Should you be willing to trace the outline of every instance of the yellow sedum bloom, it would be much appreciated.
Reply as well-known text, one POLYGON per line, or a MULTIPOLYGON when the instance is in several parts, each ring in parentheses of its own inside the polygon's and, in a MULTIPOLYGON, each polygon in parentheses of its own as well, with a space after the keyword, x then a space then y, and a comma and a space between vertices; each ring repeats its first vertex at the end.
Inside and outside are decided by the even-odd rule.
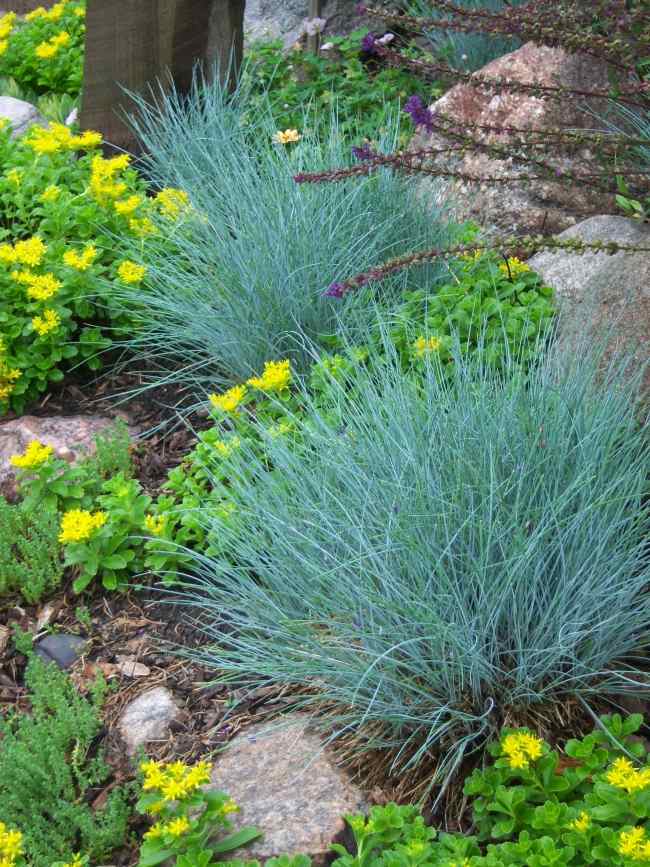
POLYGON ((13 168, 7 172, 6 176, 8 181, 13 185, 17 187, 21 185, 23 175, 23 171, 21 169, 13 168))
POLYGON ((442 345, 441 339, 434 336, 426 338, 421 336, 414 342, 413 346, 416 356, 421 358, 431 353, 439 351, 442 345))
POLYGON ((646 788, 650 785, 650 767, 638 769, 633 765, 631 761, 624 757, 619 757, 612 764, 605 776, 605 780, 611 785, 617 788, 622 789, 629 793, 642 790, 646 788))
POLYGON ((44 191, 41 195, 40 200, 46 203, 51 203, 57 201, 60 196, 61 192, 61 188, 56 185, 49 185, 44 191))
POLYGON ((224 457, 228 457, 240 444, 240 438, 235 436, 226 441, 222 440, 215 441, 214 448, 224 457))
POLYGON ((286 145, 292 143, 296 143, 300 141, 302 137, 300 133, 295 129, 285 129, 287 130, 277 132, 272 136, 272 141, 277 144, 286 145))
POLYGON ((6 40, 13 30, 16 18, 16 12, 10 12, 0 17, 0 40, 6 40))
MULTIPOLYGON (((140 764, 140 769, 144 774, 143 791, 159 791, 164 802, 168 803, 186 798, 191 795, 203 785, 209 782, 212 765, 206 761, 201 761, 192 767, 181 762, 163 763, 148 760, 140 764)), ((147 808, 147 812, 160 812, 160 805, 156 801, 156 809, 147 808)))
POLYGON ((143 197, 137 194, 133 194, 125 200, 115 201, 114 206, 115 211, 120 215, 125 216, 129 216, 143 203, 143 197))
POLYGON ((213 407, 226 413, 236 413, 239 406, 246 396, 246 385, 238 385, 219 395, 215 394, 209 395, 209 400, 213 407))
POLYGON ((507 258, 507 262, 503 262, 499 264, 499 269, 504 275, 514 277, 518 274, 527 272, 531 270, 529 266, 516 257, 507 258))
POLYGON ((646 856, 648 852, 648 843, 645 828, 641 826, 637 826, 627 831, 620 832, 617 850, 622 856, 636 860, 646 860, 646 856))
POLYGON ((106 522, 108 517, 105 512, 99 511, 92 513, 88 511, 79 509, 68 510, 62 517, 60 525, 59 541, 63 544, 76 543, 86 541, 91 538, 95 531, 103 526, 106 522))
POLYGON ((190 830, 191 826, 189 819, 185 816, 181 816, 170 821, 165 827, 164 831, 174 837, 179 837, 186 833, 190 830))
POLYGON ((573 821, 569 823, 569 828, 576 831, 583 833, 587 831, 591 824, 591 819, 589 815, 586 811, 582 811, 573 821))
POLYGON ((13 455, 10 459, 11 465, 20 469, 34 469, 49 460, 53 453, 53 447, 42 443, 37 440, 31 440, 27 446, 25 452, 21 455, 13 455))
POLYGON ((131 218, 129 221, 129 228, 135 235, 141 238, 147 237, 156 233, 157 229, 151 219, 147 217, 143 217, 141 218, 131 218))
POLYGON ((92 243, 84 248, 83 252, 79 254, 74 250, 66 251, 63 256, 63 261, 67 266, 79 271, 86 271, 94 262, 98 254, 97 248, 92 243))
POLYGON ((183 190, 172 188, 165 188, 158 193, 154 200, 163 215, 170 218, 177 218, 181 213, 189 208, 189 198, 187 193, 183 190))
POLYGON ((12 867, 23 854, 23 840, 22 833, 17 830, 11 830, 4 822, 0 821, 0 864, 3 867, 12 867))
POLYGON ((60 318, 57 312, 51 309, 45 309, 42 316, 37 316, 32 318, 32 326, 39 336, 44 336, 57 328, 60 324, 60 318))
POLYGON ((27 265, 32 267, 40 265, 43 258, 48 248, 39 237, 35 236, 29 239, 17 242, 14 246, 14 261, 21 264, 27 265))
POLYGON ((137 284, 141 282, 145 276, 147 271, 146 266, 135 263, 129 260, 125 260, 119 264, 117 271, 119 277, 124 283, 131 284, 137 284))
POLYGON ((155 536, 158 536, 162 534, 164 530, 166 521, 164 515, 158 516, 150 515, 146 515, 144 521, 145 529, 155 536))
POLYGON ((287 389, 290 383, 292 377, 289 360, 265 362, 264 371, 261 377, 254 377, 248 380, 248 384, 264 392, 278 392, 287 389))
MULTIPOLYGON (((30 272, 18 272, 18 276, 14 278, 27 284, 27 295, 31 300, 42 301, 46 301, 55 296, 63 284, 53 274, 49 273, 41 275, 35 275, 30 272)), ((11 275, 14 277, 15 271, 11 275)))
POLYGON ((509 734, 504 737, 501 743, 502 754, 506 757, 511 768, 516 769, 524 769, 528 767, 531 761, 534 761, 542 756, 543 750, 543 741, 527 732, 523 731, 517 731, 509 734))
POLYGON ((29 22, 35 20, 42 17, 47 17, 47 11, 44 7, 40 6, 35 9, 27 14, 24 18, 29 22))

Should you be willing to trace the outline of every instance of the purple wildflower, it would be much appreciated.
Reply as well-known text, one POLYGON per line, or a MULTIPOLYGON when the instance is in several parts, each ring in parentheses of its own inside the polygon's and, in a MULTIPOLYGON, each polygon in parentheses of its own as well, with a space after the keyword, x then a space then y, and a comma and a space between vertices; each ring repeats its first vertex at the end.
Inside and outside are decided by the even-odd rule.
POLYGON ((345 290, 345 285, 341 282, 333 282, 324 294, 326 297, 339 298, 343 297, 345 290))
POLYGON ((424 104, 421 98, 417 95, 412 95, 404 106, 404 111, 410 115, 413 122, 416 126, 424 126, 429 133, 433 132, 433 117, 431 112, 424 104))
POLYGON ((361 42, 361 48, 362 52, 373 55, 377 53, 376 46, 376 37, 371 33, 367 33, 363 38, 361 42))
POLYGON ((357 159, 361 161, 369 160, 377 156, 376 152, 371 148, 370 143, 366 142, 361 146, 352 146, 352 155, 357 159))

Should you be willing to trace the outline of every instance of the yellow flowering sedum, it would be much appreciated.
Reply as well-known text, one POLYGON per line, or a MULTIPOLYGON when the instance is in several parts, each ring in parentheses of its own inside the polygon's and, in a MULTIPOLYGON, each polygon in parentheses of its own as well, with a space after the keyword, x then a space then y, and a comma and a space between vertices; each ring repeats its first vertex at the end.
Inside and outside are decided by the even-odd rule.
POLYGON ((6 243, 0 245, 0 260, 6 264, 24 264, 32 267, 40 265, 47 250, 47 247, 39 236, 35 236, 31 238, 17 242, 13 245, 6 243))
POLYGON ((246 389, 245 385, 238 385, 219 395, 215 394, 209 395, 209 400, 213 407, 227 413, 235 413, 246 395, 246 389))
POLYGON ((516 257, 507 258, 507 263, 505 262, 500 263, 499 269, 504 275, 513 277, 518 274, 527 272, 531 270, 529 266, 516 257))
POLYGON ((0 40, 6 40, 11 33, 14 27, 16 19, 16 12, 10 12, 0 17, 0 40))
POLYGON ((248 380, 248 384, 256 388, 265 392, 274 392, 285 390, 289 385, 291 381, 291 372, 289 359, 281 361, 271 361, 265 363, 264 371, 261 377, 254 377, 248 380))
POLYGON ((86 510, 74 509, 65 513, 61 518, 59 540, 63 544, 67 544, 80 542, 89 540, 94 532, 105 524, 108 516, 105 512, 100 511, 92 513, 86 510))
POLYGON ((38 301, 47 301, 59 291, 63 284, 53 274, 49 273, 41 275, 36 275, 29 272, 20 272, 14 277, 15 272, 11 275, 20 282, 26 283, 27 289, 27 294, 30 299, 38 301))
POLYGON ((647 840, 645 827, 638 826, 626 831, 620 833, 617 849, 620 855, 633 860, 646 861, 650 860, 650 841, 647 840))
POLYGON ((129 260, 125 260, 119 264, 117 271, 119 277, 124 283, 131 284, 137 284, 141 282, 146 274, 147 271, 146 266, 135 263, 129 260))
POLYGON ((288 129, 276 132, 272 138, 273 142, 277 144, 286 145, 292 143, 296 143, 300 141, 302 137, 300 133, 295 129, 288 129))
POLYGON ((61 192, 61 188, 56 185, 49 185, 44 191, 41 195, 41 201, 47 203, 51 203, 57 201, 60 196, 61 192))
POLYGON ((28 445, 25 451, 22 455, 14 455, 9 459, 12 466, 22 469, 32 469, 39 466, 48 460, 53 455, 53 447, 44 444, 37 440, 32 440, 28 445))
POLYGON ((166 521, 165 520, 165 516, 146 515, 144 521, 145 529, 155 536, 161 535, 164 530, 166 521))
POLYGON ((633 765, 631 761, 624 757, 619 757, 612 764, 605 776, 605 780, 610 784, 629 793, 633 792, 640 791, 650 786, 650 767, 638 769, 633 765))
POLYGON ((543 750, 543 741, 530 733, 523 731, 517 731, 509 734, 504 737, 501 743, 502 754, 507 758, 511 768, 516 769, 524 769, 528 767, 531 761, 534 761, 542 756, 543 750))
POLYGON ((165 763, 148 760, 140 764, 140 770, 144 773, 143 791, 156 791, 160 793, 164 802, 170 802, 184 799, 190 796, 203 785, 209 782, 212 764, 206 761, 202 761, 191 767, 181 762, 165 763))
POLYGON ((143 202, 143 197, 134 193, 126 199, 114 202, 114 208, 117 213, 123 216, 130 216, 143 202))
POLYGON ((43 316, 37 316, 32 318, 32 326, 39 336, 44 336, 57 328, 60 324, 61 320, 57 312, 51 309, 47 309, 43 311, 43 316))
POLYGON ((189 208, 189 198, 186 192, 182 190, 173 188, 165 188, 159 192, 154 201, 163 215, 170 218, 177 218, 181 213, 189 208))
POLYGON ((84 248, 83 253, 78 253, 74 250, 66 251, 63 256, 63 261, 67 266, 79 271, 86 271, 94 262, 98 254, 95 245, 91 244, 84 248))
POLYGON ((11 830, 4 822, 0 821, 0 864, 3 867, 12 867, 23 854, 23 840, 22 833, 17 830, 11 830))
POLYGON ((586 811, 582 811, 569 825, 570 829, 583 833, 587 831, 591 824, 591 819, 589 815, 586 811))
POLYGON ((416 356, 423 357, 431 353, 439 351, 442 345, 441 338, 433 337, 426 338, 421 336, 414 342, 413 346, 416 356))

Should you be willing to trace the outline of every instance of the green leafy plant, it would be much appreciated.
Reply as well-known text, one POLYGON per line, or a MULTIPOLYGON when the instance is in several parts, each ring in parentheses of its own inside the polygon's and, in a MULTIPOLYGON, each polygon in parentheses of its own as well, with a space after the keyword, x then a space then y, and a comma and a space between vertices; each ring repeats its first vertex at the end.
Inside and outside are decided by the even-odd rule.
POLYGON ((31 712, 12 711, 0 724, 0 821, 22 831, 26 860, 35 867, 48 867, 56 860, 71 862, 75 852, 83 852, 96 863, 103 863, 114 849, 124 844, 128 821, 127 791, 124 787, 112 788, 104 807, 93 810, 88 799, 92 789, 108 781, 109 770, 94 742, 102 726, 100 713, 107 686, 100 678, 93 685, 88 698, 82 697, 67 676, 53 664, 47 665, 34 655, 27 666, 26 679, 31 707, 31 712))
POLYGON ((19 591, 28 604, 33 604, 58 587, 63 577, 63 567, 58 539, 58 522, 56 512, 48 508, 32 508, 25 504, 12 505, 0 498, 0 597, 19 591))
POLYGON ((0 18, 0 75, 10 75, 20 86, 42 93, 68 94, 74 96, 80 93, 83 69, 85 2, 72 2, 68 0, 61 0, 47 9, 40 7, 29 13, 22 19, 10 12, 0 18))
POLYGON ((203 761, 191 767, 180 762, 168 763, 147 761, 140 764, 144 775, 142 793, 136 807, 140 812, 155 816, 156 822, 146 833, 140 850, 139 867, 150 867, 172 859, 178 867, 206 867, 220 856, 244 846, 261 836, 261 832, 251 827, 244 827, 234 832, 228 816, 240 809, 225 793, 202 788, 210 779, 211 763, 203 761))

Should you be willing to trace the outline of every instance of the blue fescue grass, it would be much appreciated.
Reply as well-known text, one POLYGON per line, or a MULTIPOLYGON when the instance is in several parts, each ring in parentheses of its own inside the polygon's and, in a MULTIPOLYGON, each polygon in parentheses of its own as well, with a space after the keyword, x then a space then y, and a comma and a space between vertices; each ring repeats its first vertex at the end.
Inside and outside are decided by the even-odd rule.
MULTIPOLYGON (((413 183, 386 172, 347 183, 299 186, 292 178, 297 172, 322 170, 351 162, 350 147, 338 134, 335 114, 328 135, 322 140, 310 128, 310 113, 305 113, 300 142, 284 147, 271 142, 275 130, 271 112, 257 107, 253 116, 245 87, 229 98, 217 85, 197 81, 189 99, 173 92, 148 103, 139 97, 134 125, 146 151, 145 170, 157 186, 182 188, 188 194, 198 218, 147 242, 143 251, 133 250, 133 258, 148 264, 147 284, 125 291, 124 303, 133 308, 137 326, 130 348, 159 369, 153 381, 165 376, 190 383, 199 378, 206 387, 240 380, 259 370, 267 359, 289 355, 299 370, 307 364, 304 342, 318 342, 363 309, 358 299, 343 305, 322 296, 330 283, 401 252, 447 242, 459 229, 450 226, 439 207, 416 196, 413 183)), ((433 284, 445 267, 438 264, 408 278, 433 284)), ((383 147, 391 149, 399 134, 397 117, 384 138, 383 147)))
POLYGON ((251 689, 270 682, 294 685, 297 707, 336 709, 328 719, 335 735, 373 731, 365 747, 391 750, 394 774, 414 773, 433 751, 439 760, 436 781, 441 782, 506 719, 571 698, 650 692, 645 675, 650 628, 649 488, 650 446, 638 416, 637 383, 621 361, 597 375, 598 351, 580 346, 573 359, 545 357, 535 370, 524 376, 511 359, 501 377, 457 355, 453 380, 442 379, 433 364, 419 385, 390 363, 371 365, 350 391, 338 386, 338 413, 324 415, 307 391, 303 396, 310 418, 299 449, 277 438, 269 442, 272 473, 243 448, 242 460, 248 474, 257 461, 260 478, 256 485, 232 485, 243 533, 215 525, 226 548, 223 558, 195 557, 195 577, 186 587, 186 600, 198 606, 209 644, 196 654, 221 680, 251 689))

